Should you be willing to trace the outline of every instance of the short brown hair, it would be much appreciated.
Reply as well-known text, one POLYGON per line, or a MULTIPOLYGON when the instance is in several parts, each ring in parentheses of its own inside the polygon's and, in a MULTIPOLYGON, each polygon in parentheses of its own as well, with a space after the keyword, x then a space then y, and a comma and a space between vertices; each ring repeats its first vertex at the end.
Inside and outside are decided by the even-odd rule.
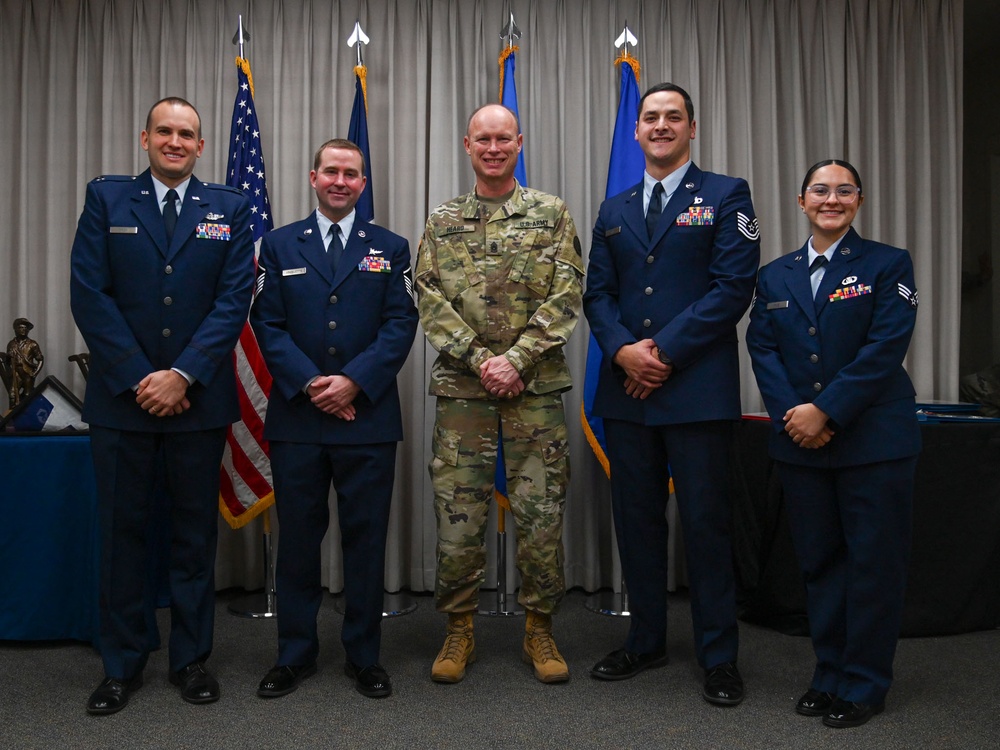
POLYGON ((158 101, 151 106, 147 115, 145 129, 148 134, 152 125, 152 113, 155 108, 162 104, 167 103, 172 105, 188 107, 194 111, 198 120, 198 125, 197 136, 200 141, 202 136, 201 131, 201 118, 196 108, 191 103, 180 97, 174 96, 169 96, 158 101))
POLYGON ((336 138, 327 141, 319 147, 314 156, 313 171, 318 170, 320 165, 323 151, 329 148, 345 149, 354 151, 359 154, 361 161, 361 173, 363 177, 366 173, 366 162, 364 153, 358 145, 348 139, 336 138))

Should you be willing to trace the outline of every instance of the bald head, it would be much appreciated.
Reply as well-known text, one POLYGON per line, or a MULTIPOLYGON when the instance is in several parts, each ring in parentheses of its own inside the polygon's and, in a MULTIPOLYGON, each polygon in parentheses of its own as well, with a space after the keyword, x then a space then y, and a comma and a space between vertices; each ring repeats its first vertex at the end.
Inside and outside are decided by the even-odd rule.
POLYGON ((465 148, 471 159, 472 166, 477 178, 476 191, 482 197, 501 197, 515 188, 516 181, 513 175, 522 144, 517 118, 511 110, 499 104, 489 104, 477 109, 470 117, 464 142, 465 148))

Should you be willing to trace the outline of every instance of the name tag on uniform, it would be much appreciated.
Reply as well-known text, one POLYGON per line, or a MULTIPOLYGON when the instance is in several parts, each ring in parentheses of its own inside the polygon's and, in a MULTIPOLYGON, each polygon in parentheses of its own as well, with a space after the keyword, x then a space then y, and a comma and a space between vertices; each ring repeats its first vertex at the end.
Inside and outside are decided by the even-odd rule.
POLYGON ((109 230, 110 234, 137 234, 137 227, 117 226, 112 226, 109 230))
POLYGON ((621 226, 617 226, 605 231, 604 237, 607 238, 619 234, 621 231, 621 226))
POLYGON ((282 277, 289 276, 302 275, 307 273, 307 269, 304 267, 299 268, 289 269, 282 269, 282 277))
POLYGON ((789 303, 788 299, 783 301, 778 301, 767 303, 766 308, 768 310, 788 308, 789 307, 789 303))

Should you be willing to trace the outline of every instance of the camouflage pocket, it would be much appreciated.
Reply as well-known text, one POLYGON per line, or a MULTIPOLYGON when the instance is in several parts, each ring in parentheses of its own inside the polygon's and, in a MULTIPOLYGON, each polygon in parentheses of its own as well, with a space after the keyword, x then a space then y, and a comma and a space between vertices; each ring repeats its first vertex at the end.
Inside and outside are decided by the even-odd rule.
POLYGON ((434 457, 443 463, 450 466, 457 466, 461 444, 461 435, 458 431, 445 429, 435 425, 432 447, 434 457))
POLYGON ((569 451, 568 432, 565 424, 547 430, 537 437, 543 461, 546 465, 550 465, 561 459, 567 458, 569 451))

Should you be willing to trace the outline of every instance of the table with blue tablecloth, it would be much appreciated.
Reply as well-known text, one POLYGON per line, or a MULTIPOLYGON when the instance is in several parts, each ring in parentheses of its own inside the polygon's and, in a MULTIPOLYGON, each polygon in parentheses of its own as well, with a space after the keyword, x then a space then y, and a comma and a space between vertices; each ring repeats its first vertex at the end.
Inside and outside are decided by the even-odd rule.
POLYGON ((98 555, 99 537, 96 492, 88 435, 33 436, 0 436, 0 598, 0 640, 37 640, 70 639, 96 641, 98 630, 98 555))

